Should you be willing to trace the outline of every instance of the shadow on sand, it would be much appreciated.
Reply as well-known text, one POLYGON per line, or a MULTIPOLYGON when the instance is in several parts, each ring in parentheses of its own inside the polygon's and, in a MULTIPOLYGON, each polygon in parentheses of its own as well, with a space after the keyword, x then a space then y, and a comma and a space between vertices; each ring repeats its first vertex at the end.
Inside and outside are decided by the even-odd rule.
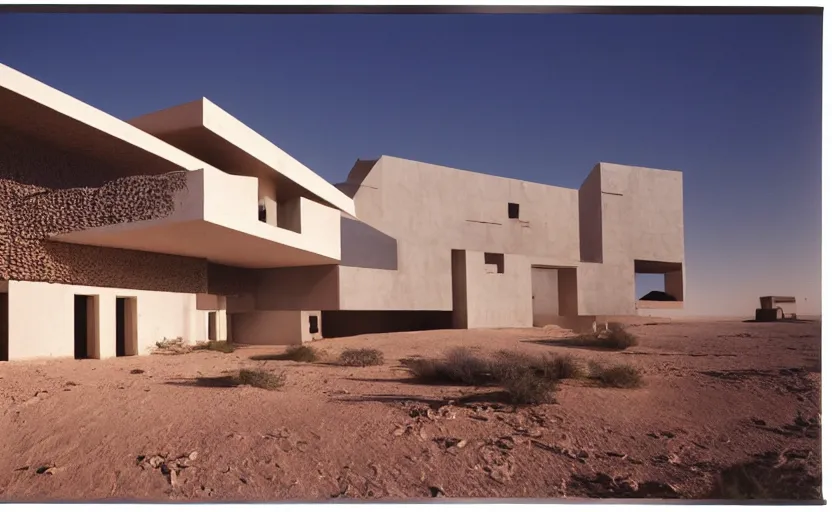
POLYGON ((522 343, 529 343, 552 347, 574 348, 592 351, 603 352, 623 352, 625 349, 604 346, 592 341, 588 341, 578 337, 573 338, 536 339, 524 339, 518 340, 522 343))
POLYGON ((221 376, 219 377, 199 377, 191 379, 182 379, 171 381, 167 381, 166 384, 175 386, 194 387, 217 388, 228 388, 237 387, 239 384, 236 379, 230 376, 221 376))
POLYGON ((337 400, 344 402, 371 402, 391 404, 402 404, 410 402, 414 402, 426 405, 435 410, 443 406, 448 405, 450 399, 459 405, 478 405, 501 404, 514 406, 508 393, 504 391, 490 391, 492 392, 474 393, 452 398, 429 398, 421 396, 405 395, 364 395, 353 397, 342 397, 337 400))

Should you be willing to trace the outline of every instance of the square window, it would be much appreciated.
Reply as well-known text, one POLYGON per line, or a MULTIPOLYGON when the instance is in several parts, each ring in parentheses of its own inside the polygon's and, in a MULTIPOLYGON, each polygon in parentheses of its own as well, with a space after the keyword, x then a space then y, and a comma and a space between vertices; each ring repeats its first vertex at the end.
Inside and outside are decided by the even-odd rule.
POLYGON ((519 219, 519 204, 515 203, 508 203, 508 217, 511 219, 519 219))
POLYGON ((491 273, 504 274, 504 254, 498 253, 484 253, 484 260, 486 271, 486 273, 491 273))

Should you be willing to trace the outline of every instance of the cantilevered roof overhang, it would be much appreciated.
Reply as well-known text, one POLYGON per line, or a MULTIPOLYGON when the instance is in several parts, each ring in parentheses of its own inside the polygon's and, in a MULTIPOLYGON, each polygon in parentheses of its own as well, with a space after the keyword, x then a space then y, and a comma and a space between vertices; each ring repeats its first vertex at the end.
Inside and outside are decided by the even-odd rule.
POLYGON ((111 225, 53 236, 53 240, 68 243, 151 252, 206 259, 212 262, 244 268, 270 268, 338 264, 340 259, 300 248, 304 245, 301 235, 269 226, 263 223, 252 223, 248 226, 253 229, 244 231, 201 220, 194 220, 187 222, 171 222, 164 219, 157 221, 145 221, 111 225))
POLYGON ((133 125, 191 154, 228 173, 251 176, 274 184, 278 200, 282 201, 299 196, 320 201, 351 215, 356 215, 352 199, 278 147, 207 99, 203 98, 198 100, 135 118, 129 121, 133 125))
POLYGON ((128 174, 156 174, 185 169, 190 170, 209 168, 209 164, 127 123, 7 66, 0 64, 0 126, 45 142, 55 147, 77 153, 85 154, 113 169, 113 179, 128 174))

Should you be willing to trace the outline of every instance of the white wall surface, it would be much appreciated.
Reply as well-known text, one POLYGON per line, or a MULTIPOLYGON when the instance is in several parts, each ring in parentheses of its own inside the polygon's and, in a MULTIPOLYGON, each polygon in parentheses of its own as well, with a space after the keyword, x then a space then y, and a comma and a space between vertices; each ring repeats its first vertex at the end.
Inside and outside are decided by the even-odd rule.
POLYGON ((9 291, 9 360, 16 360, 56 357, 74 357, 74 295, 97 295, 99 307, 99 358, 115 357, 116 351, 116 297, 137 297, 138 355, 149 354, 155 347, 155 343, 165 338, 171 339, 179 337, 190 343, 207 339, 207 311, 197 311, 195 294, 189 294, 80 286, 34 282, 9 281, 8 285, 9 291))

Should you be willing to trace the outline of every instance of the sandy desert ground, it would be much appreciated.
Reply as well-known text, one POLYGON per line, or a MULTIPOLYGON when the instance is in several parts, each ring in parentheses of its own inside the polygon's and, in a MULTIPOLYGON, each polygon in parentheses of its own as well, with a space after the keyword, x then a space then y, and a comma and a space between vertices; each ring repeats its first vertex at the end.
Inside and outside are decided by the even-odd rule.
POLYGON ((253 355, 282 352, 283 347, 243 347, 230 354, 206 351, 104 360, 16 362, 0 364, 0 500, 260 501, 291 500, 478 498, 498 497, 535 498, 596 497, 706 498, 717 473, 734 464, 749 463, 752 469, 781 467, 775 482, 756 477, 764 485, 798 489, 815 485, 820 471, 820 322, 756 323, 721 321, 644 325, 631 328, 641 344, 618 353, 560 346, 547 340, 567 334, 553 329, 442 331, 364 336, 315 342, 332 355, 347 347, 378 348, 386 355, 384 366, 353 368, 329 364, 252 360, 253 355), (488 389, 413 384, 398 362, 402 357, 441 357, 450 347, 471 347, 482 353, 504 349, 574 355, 583 362, 628 363, 642 370, 646 384, 638 389, 599 388, 584 381, 562 380, 554 404, 519 408, 489 400, 488 389), (279 390, 209 385, 211 379, 243 367, 285 371, 286 385, 279 390), (157 466, 162 459, 175 470, 174 478, 157 466), (480 400, 460 400, 470 394, 481 394, 480 400))

